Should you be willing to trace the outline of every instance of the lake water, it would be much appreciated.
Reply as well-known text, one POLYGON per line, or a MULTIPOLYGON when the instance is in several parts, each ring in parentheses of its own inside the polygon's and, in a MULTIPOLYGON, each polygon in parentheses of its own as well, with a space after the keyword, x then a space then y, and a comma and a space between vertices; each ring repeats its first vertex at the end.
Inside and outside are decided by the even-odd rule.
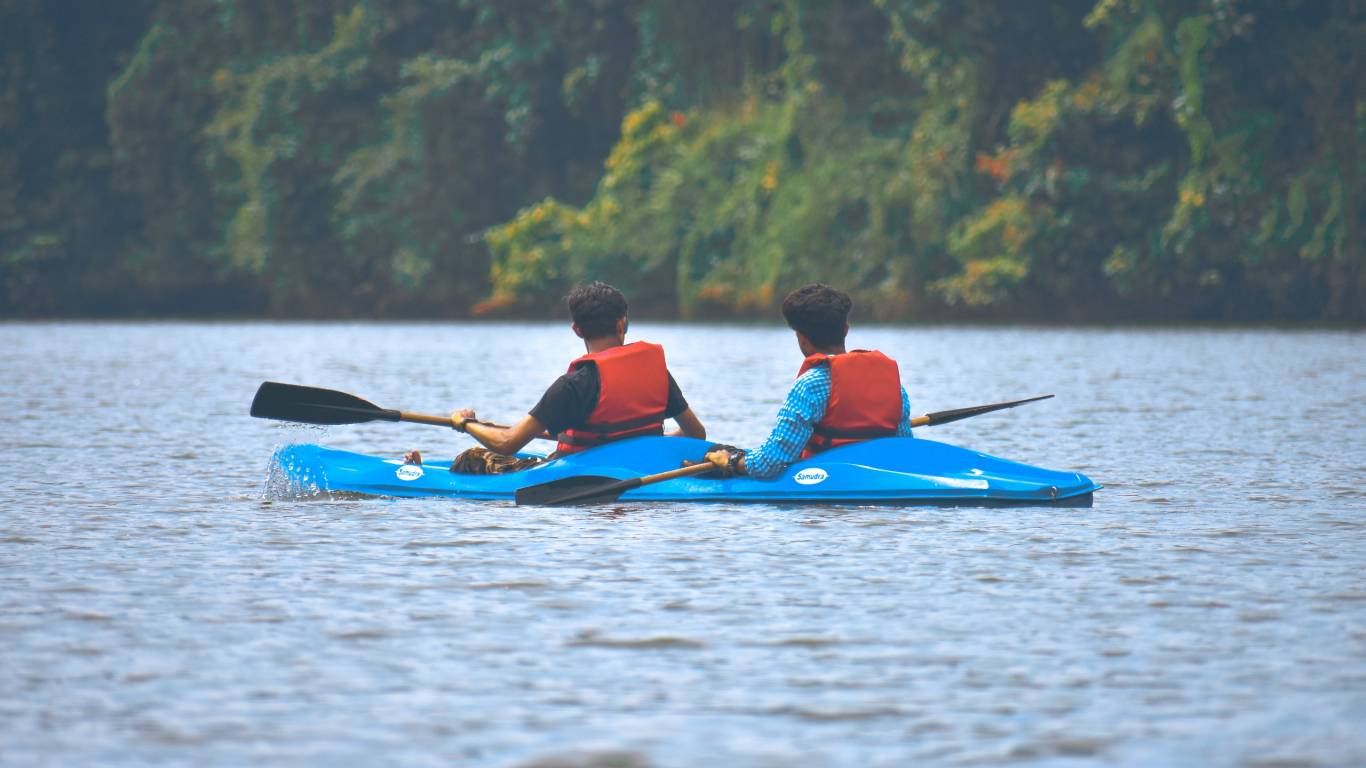
MULTIPOLYGON (((0 324, 0 627, 0 764, 636 766, 1168 765, 1309 766, 1366 765, 1366 333, 1341 331, 912 328, 856 327, 850 342, 896 356, 916 413, 1054 392, 1056 399, 917 433, 1048 468, 1080 470, 1106 486, 1091 509, 860 508, 676 505, 569 510, 436 500, 272 499, 265 488, 273 448, 302 440, 397 456, 413 446, 444 456, 471 444, 453 431, 385 423, 315 430, 248 418, 254 388, 268 379, 344 389, 385 406, 439 414, 463 405, 504 423, 521 415, 581 348, 563 325, 373 324, 0 324)), ((665 343, 674 375, 713 438, 752 448, 763 437, 800 361, 791 333, 781 328, 639 324, 631 335, 665 343)))

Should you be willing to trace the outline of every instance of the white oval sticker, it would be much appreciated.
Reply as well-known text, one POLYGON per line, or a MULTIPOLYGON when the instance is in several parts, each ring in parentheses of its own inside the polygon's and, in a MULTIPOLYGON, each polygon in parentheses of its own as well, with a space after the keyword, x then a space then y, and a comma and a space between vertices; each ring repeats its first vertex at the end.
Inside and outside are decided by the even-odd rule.
POLYGON ((422 477, 424 473, 421 467, 417 465, 406 464, 399 467, 396 471, 396 476, 400 479, 406 481, 412 481, 422 477))
POLYGON ((819 483, 827 479, 828 475, 825 470, 818 468, 808 468, 800 471, 792 477, 799 484, 810 485, 819 483))

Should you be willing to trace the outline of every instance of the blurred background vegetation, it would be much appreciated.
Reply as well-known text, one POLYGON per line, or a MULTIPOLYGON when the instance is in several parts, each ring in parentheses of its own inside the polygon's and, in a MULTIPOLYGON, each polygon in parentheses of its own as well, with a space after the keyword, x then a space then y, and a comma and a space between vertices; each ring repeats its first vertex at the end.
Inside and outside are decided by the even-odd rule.
POLYGON ((552 315, 572 282, 601 277, 625 289, 638 313, 695 318, 771 315, 786 289, 817 279, 850 289, 864 319, 1366 321, 1363 220, 1366 209, 1366 0, 396 0, 6 0, 0 10, 0 315, 37 316, 204 314, 326 317, 552 315))

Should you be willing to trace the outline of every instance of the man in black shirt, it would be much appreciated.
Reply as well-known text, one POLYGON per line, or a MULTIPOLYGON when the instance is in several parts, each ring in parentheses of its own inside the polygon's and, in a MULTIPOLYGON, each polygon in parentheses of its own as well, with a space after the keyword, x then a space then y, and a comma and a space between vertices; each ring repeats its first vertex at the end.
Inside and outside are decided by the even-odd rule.
MULTIPOLYGON (((452 471, 476 474, 493 474, 523 470, 544 460, 515 458, 514 454, 533 439, 546 433, 559 437, 556 451, 550 458, 615 440, 642 435, 663 434, 663 420, 673 418, 680 427, 669 435, 705 438, 705 428, 692 412, 672 375, 666 369, 662 347, 645 342, 624 343, 628 322, 626 299, 619 291, 605 283, 595 282, 577 288, 566 297, 576 335, 585 341, 586 354, 571 363, 570 370, 555 381, 529 413, 510 428, 477 422, 474 409, 461 409, 451 414, 452 426, 473 436, 484 447, 467 450, 453 462, 452 471)), ((421 463, 421 455, 413 450, 404 458, 411 463, 421 463)))
MULTIPOLYGON (((570 428, 583 425, 599 402, 600 378, 597 365, 581 365, 556 379, 528 414, 543 425, 544 431, 552 435, 557 435, 570 428)), ((668 374, 668 397, 664 417, 676 420, 682 426, 686 415, 696 421, 674 378, 668 374)), ((699 422, 696 426, 697 435, 689 434, 682 430, 670 434, 676 436, 682 434, 704 438, 705 430, 699 422)))

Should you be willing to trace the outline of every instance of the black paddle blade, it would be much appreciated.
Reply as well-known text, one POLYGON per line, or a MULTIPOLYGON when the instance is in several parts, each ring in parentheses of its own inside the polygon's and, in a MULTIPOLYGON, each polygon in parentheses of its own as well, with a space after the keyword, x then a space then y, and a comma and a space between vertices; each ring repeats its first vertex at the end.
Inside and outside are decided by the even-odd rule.
POLYGON ((339 391, 273 382, 264 382, 260 386, 252 402, 250 414, 254 417, 322 425, 332 425, 362 423, 376 420, 399 421, 399 411, 383 409, 360 398, 339 391))
POLYGON ((1010 408, 1029 403, 1055 397, 1051 394, 1019 400, 986 405, 963 408, 931 413, 924 415, 928 420, 925 425, 930 426, 942 424, 998 410, 1010 408))
POLYGON ((632 485, 632 481, 600 476, 572 476, 549 482, 518 489, 515 494, 516 505, 559 506, 603 503, 613 501, 623 493, 639 484, 632 485))

